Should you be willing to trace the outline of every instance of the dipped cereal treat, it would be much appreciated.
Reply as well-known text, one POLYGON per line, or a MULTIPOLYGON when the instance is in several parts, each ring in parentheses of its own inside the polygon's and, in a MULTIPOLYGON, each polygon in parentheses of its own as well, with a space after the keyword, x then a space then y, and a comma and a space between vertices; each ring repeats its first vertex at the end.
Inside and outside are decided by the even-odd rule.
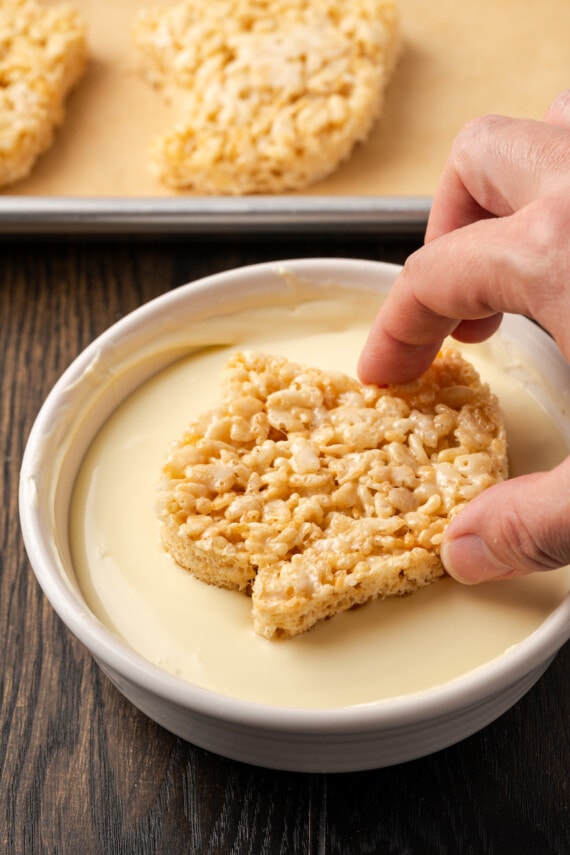
POLYGON ((194 421, 167 457, 159 487, 158 513, 164 546, 178 563, 207 583, 251 594, 254 631, 269 639, 291 637, 310 629, 315 623, 371 599, 408 594, 444 575, 439 552, 446 525, 471 498, 508 475, 505 421, 497 400, 469 363, 455 349, 445 349, 419 381, 386 388, 365 386, 347 375, 293 363, 280 356, 238 351, 228 362, 223 373, 221 404, 194 421))

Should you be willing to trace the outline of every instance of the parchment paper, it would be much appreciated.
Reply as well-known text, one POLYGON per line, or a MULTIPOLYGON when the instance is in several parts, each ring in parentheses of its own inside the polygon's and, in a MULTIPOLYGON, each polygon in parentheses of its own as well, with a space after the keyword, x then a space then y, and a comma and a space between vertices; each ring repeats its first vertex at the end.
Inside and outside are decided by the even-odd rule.
MULTIPOLYGON (((387 94, 383 115, 370 137, 335 174, 301 195, 379 195, 394 196, 431 195, 455 134, 470 117, 491 112, 539 119, 557 92, 570 86, 570 0, 400 0, 403 29, 402 53, 387 94)), ((112 0, 75 0, 88 22, 91 60, 85 77, 69 100, 67 119, 52 149, 40 159, 30 177, 4 190, 5 194, 52 196, 179 196, 158 183, 148 170, 148 144, 153 137, 167 129, 174 117, 160 95, 139 78, 134 70, 130 34, 135 13, 143 5, 168 5, 168 0, 112 0)))

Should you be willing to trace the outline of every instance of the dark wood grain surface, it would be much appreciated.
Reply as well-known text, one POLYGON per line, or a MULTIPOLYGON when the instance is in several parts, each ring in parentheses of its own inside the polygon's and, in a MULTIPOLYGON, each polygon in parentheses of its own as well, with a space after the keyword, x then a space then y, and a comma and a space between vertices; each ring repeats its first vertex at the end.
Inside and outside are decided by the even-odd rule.
POLYGON ((208 855, 341 855, 378 853, 421 855, 436 853, 487 855, 567 855, 570 851, 570 646, 566 646, 537 685, 513 709, 479 733, 439 754, 391 768, 355 774, 324 775, 275 772, 240 764, 200 750, 161 729, 122 698, 56 616, 39 589, 25 555, 19 529, 17 495, 19 464, 30 426, 47 392, 65 367, 97 334, 141 303, 184 282, 237 265, 273 259, 321 255, 372 258, 401 262, 420 242, 419 236, 367 236, 288 235, 146 238, 3 238, 0 242, 0 315, 2 492, 0 590, 0 854, 138 855, 192 853, 208 855))

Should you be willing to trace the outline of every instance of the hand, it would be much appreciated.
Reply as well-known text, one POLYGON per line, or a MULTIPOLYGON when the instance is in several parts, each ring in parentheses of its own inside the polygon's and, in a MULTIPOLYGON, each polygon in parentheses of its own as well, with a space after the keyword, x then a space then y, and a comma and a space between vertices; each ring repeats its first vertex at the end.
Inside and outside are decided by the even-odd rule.
MULTIPOLYGON (((359 362, 359 376, 364 383, 402 383, 421 374, 430 365, 447 334, 465 342, 479 342, 489 337, 499 327, 503 311, 532 317, 551 333, 567 360, 570 354, 570 89, 556 97, 542 122, 491 116, 471 121, 456 138, 433 200, 424 246, 409 258, 373 324, 359 362)), ((495 485, 468 504, 449 526, 441 549, 445 569, 460 582, 473 583, 559 567, 570 562, 570 457, 550 472, 533 474, 495 485)))

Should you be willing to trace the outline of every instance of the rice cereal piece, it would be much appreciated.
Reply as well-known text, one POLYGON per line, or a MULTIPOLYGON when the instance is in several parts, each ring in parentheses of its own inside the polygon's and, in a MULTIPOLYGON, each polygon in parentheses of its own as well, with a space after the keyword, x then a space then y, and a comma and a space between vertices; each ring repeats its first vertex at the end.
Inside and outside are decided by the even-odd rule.
POLYGON ((37 159, 52 144, 56 128, 64 121, 64 99, 72 87, 77 83, 85 68, 87 53, 85 26, 77 10, 70 5, 42 8, 33 0, 3 0, 0 4, 0 187, 12 184, 30 173, 37 159))
POLYGON ((242 0, 182 0, 169 7, 141 11, 133 31, 138 65, 143 76, 177 106, 180 118, 174 128, 154 142, 151 154, 152 168, 161 181, 174 188, 186 188, 202 194, 230 195, 280 192, 307 187, 332 173, 351 153, 356 144, 365 140, 381 111, 384 92, 393 69, 399 45, 399 18, 395 0, 242 0))
POLYGON ((207 583, 251 593, 254 630, 269 639, 296 636, 319 621, 374 598, 406 594, 443 576, 439 547, 447 524, 467 502, 489 486, 507 477, 506 429, 498 401, 474 369, 456 350, 446 349, 419 381, 387 388, 363 385, 346 375, 292 363, 282 357, 253 352, 235 353, 224 368, 220 405, 192 422, 165 462, 159 487, 157 509, 164 546, 177 562, 207 583))

